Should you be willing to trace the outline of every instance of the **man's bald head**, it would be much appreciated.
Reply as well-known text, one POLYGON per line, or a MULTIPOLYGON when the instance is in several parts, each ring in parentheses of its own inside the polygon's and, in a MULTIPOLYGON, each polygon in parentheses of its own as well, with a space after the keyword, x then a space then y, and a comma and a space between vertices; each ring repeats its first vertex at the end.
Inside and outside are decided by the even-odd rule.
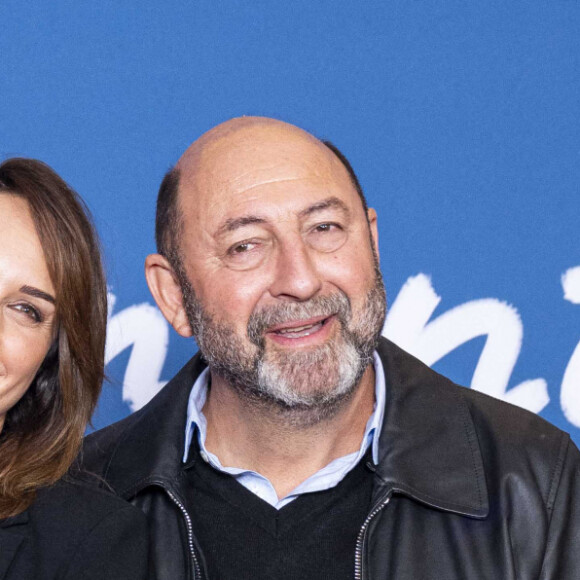
POLYGON ((242 117, 229 120, 211 129, 200 137, 186 150, 177 163, 182 179, 194 182, 200 170, 208 169, 208 165, 214 164, 218 166, 221 161, 228 161, 239 154, 240 150, 247 150, 248 146, 258 152, 261 147, 267 147, 267 143, 271 141, 281 141, 294 142, 302 144, 309 143, 315 147, 323 147, 320 141, 307 132, 293 125, 279 120, 262 117, 242 117))
POLYGON ((226 168, 232 159, 249 151, 254 155, 268 154, 269 143, 283 140, 289 148, 300 147, 305 151, 318 149, 323 155, 328 155, 330 164, 338 160, 347 172, 354 188, 359 196, 366 215, 367 205, 361 186, 355 173, 346 157, 329 141, 321 141, 309 133, 295 126, 275 119, 260 117, 242 117, 229 120, 213 128, 204 134, 187 149, 178 162, 165 176, 160 187, 157 202, 156 225, 156 242, 158 252, 167 258, 174 268, 181 268, 180 249, 180 240, 183 229, 183 219, 179 191, 187 188, 189 195, 195 197, 195 192, 204 187, 205 180, 220 181, 220 168, 226 168))

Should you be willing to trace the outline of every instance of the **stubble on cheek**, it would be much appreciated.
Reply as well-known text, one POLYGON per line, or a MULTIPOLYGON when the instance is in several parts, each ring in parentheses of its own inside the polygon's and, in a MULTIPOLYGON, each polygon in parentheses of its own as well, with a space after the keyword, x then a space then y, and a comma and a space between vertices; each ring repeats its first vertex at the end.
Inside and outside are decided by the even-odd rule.
POLYGON ((222 377, 248 401, 261 405, 270 405, 284 413, 295 412, 301 423, 319 420, 334 413, 341 403, 351 396, 372 358, 385 316, 385 294, 379 272, 354 321, 348 297, 340 291, 332 295, 317 297, 305 303, 286 302, 253 312, 248 322, 246 336, 240 336, 231 324, 218 320, 203 309, 186 280, 182 286, 184 301, 191 327, 200 349, 212 372, 222 377), (268 329, 277 324, 314 317, 336 315, 337 329, 326 343, 315 348, 304 350, 282 348, 266 338, 268 329))

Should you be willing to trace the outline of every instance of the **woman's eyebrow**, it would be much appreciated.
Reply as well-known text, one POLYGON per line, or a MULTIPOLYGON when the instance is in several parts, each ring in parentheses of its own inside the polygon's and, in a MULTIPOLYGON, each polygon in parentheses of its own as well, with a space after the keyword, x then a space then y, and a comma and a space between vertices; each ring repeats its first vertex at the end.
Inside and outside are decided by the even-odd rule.
POLYGON ((31 296, 43 299, 55 305, 55 298, 51 295, 37 288, 25 285, 20 288, 20 291, 31 296))

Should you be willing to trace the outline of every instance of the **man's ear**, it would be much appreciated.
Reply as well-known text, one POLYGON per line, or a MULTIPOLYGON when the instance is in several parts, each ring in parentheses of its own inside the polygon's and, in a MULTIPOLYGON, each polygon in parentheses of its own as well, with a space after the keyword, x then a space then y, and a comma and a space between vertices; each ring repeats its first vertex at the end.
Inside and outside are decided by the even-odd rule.
POLYGON ((183 303, 183 295, 178 281, 173 269, 166 258, 159 254, 150 254, 145 261, 145 276, 151 293, 161 312, 177 333, 184 337, 192 337, 192 332, 183 303))
POLYGON ((378 229, 377 222, 377 214, 374 208, 369 208, 367 211, 367 215, 371 236, 374 246, 377 258, 379 257, 378 229))

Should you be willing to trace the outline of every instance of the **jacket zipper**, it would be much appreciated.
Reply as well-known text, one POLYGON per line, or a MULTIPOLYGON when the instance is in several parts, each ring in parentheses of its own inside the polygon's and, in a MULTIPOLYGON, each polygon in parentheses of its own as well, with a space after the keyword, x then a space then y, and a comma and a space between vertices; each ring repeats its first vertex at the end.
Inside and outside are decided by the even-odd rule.
POLYGON ((191 518, 189 514, 184 506, 170 490, 164 489, 170 498, 183 514, 186 524, 188 539, 188 545, 191 558, 193 562, 194 572, 194 579, 202 580, 201 569, 198 556, 195 551, 193 536, 193 528, 191 518))
POLYGON ((367 517, 362 526, 359 532, 357 539, 355 553, 355 569, 354 576, 355 580, 362 580, 362 553, 367 530, 372 520, 389 502, 392 496, 389 493, 386 498, 373 509, 367 517))

